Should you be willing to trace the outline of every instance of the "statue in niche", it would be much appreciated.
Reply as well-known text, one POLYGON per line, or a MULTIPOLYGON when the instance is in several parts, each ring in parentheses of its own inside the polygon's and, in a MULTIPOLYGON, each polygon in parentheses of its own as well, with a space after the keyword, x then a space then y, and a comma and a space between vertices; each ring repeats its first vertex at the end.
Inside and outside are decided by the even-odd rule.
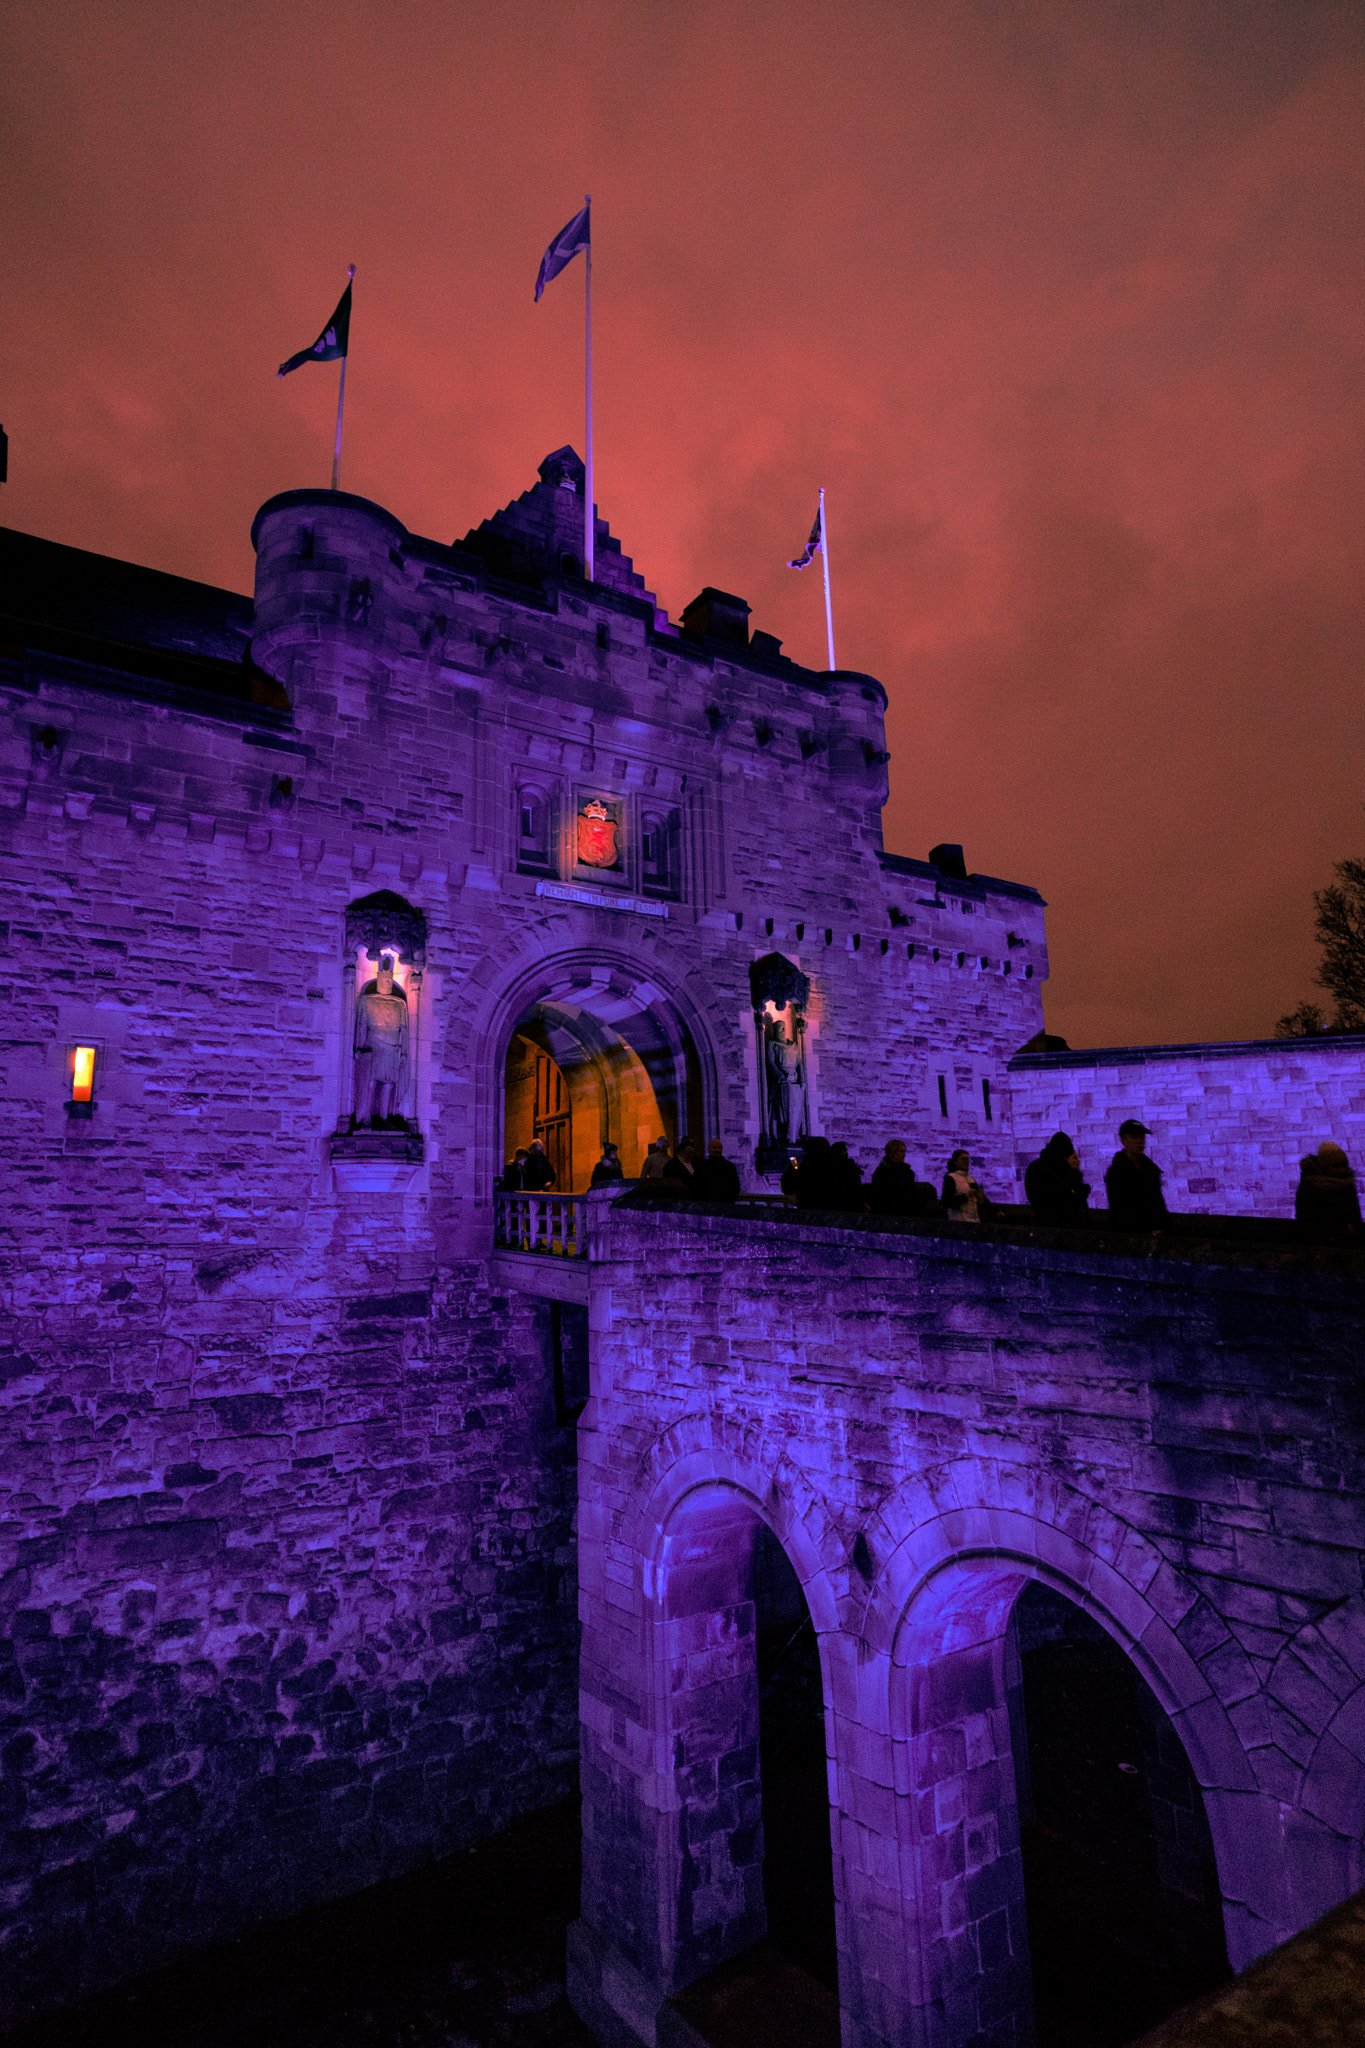
POLYGON ((751 963, 749 971, 756 1035, 761 1133, 755 1156, 756 1169, 762 1174, 778 1174, 784 1169, 793 1149, 801 1146, 808 1132, 811 1112, 805 1057, 805 1022, 811 983, 794 962, 775 951, 751 963))
POLYGON ((395 982, 393 955, 382 954, 376 976, 365 984, 356 999, 353 1046, 354 1060, 354 1127, 362 1127, 367 1121, 372 1129, 407 1129, 406 1121, 396 1110, 403 1097, 407 1078, 409 1043, 409 1015, 406 995, 395 982))
POLYGON ((769 1005, 763 1021, 767 1101, 766 1134, 771 1144, 784 1148, 803 1135, 805 1095, 802 1050, 799 1039, 799 1022, 793 1012, 793 1032, 789 1037, 784 1016, 769 1005))

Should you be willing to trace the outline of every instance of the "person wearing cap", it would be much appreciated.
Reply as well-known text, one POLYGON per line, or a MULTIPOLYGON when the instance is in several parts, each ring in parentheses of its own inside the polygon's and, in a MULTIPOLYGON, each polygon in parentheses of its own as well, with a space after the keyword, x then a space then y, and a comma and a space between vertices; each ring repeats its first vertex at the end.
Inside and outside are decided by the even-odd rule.
POLYGON ((1150 1130, 1138 1120, 1130 1118, 1121 1123, 1118 1134, 1122 1145, 1104 1176, 1112 1227, 1137 1232, 1150 1232, 1160 1229, 1169 1214, 1162 1190, 1162 1171, 1146 1154, 1146 1140, 1150 1130))
POLYGON ((1365 1242, 1355 1177, 1345 1151, 1329 1139, 1301 1161, 1300 1179, 1295 1196, 1295 1213, 1302 1236, 1312 1244, 1358 1246, 1365 1242))

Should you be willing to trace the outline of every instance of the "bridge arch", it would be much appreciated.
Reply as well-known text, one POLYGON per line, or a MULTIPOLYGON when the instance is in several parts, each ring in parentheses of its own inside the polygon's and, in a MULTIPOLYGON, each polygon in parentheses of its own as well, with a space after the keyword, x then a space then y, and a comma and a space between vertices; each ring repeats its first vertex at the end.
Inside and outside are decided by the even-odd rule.
MULTIPOLYGON (((1267 1682, 1266 1693, 1297 1727, 1308 1756, 1299 1781, 1296 1809, 1287 1815, 1283 1853, 1295 1891, 1299 1926, 1310 1921, 1365 1885, 1365 1594, 1355 1594, 1301 1628, 1280 1651, 1267 1682)), ((1278 1747, 1273 1762, 1292 1781, 1294 1764, 1278 1747)))
MULTIPOLYGON (((1042 1475, 1000 1469, 988 1475, 967 1460, 932 1490, 921 1481, 906 1487, 875 1516, 869 1547, 880 1562, 863 1617, 863 1639, 884 1680, 876 1711, 892 1749, 897 1783, 916 1784, 929 1769, 936 1813, 980 1797, 980 1785, 998 1784, 1006 1807, 1014 1805, 1005 1633, 1015 1601, 1031 1581, 1050 1588, 1092 1618, 1130 1659, 1180 1738, 1204 1803, 1218 1876, 1229 1961, 1239 1969, 1298 1925, 1284 1881, 1279 1809, 1264 1795, 1230 1711, 1259 1689, 1251 1664, 1219 1618, 1143 1536, 1094 1500, 1042 1475), (955 1776, 962 1781, 943 1794, 936 1788, 955 1776), (950 1749, 964 1768, 949 1772, 950 1749)), ((971 1935, 972 1921, 953 1921, 958 1903, 944 1904, 938 1845, 911 1802, 901 1807, 900 1854, 907 1874, 906 1908, 919 1924, 910 1945, 920 1968, 911 2002, 931 2006, 966 1988, 960 1980, 967 1943, 941 1939, 936 1928, 971 1935)), ((1027 1957, 1016 1834, 977 1841, 978 1870, 998 1866, 974 1888, 1006 1902, 1010 1939, 991 1998, 1027 1988, 1027 1957)))

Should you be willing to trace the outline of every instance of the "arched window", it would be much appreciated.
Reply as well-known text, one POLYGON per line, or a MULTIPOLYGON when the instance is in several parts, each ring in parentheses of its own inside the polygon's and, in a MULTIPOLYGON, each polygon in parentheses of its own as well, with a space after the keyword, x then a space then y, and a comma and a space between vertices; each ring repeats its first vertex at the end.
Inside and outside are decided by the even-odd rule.
POLYGON ((535 872, 549 872, 551 865, 550 824, 551 808, 548 793, 536 785, 524 784, 518 789, 516 806, 517 864, 519 868, 535 872))
POLYGON ((640 885, 643 894, 658 897, 675 897, 678 893, 679 867, 679 825, 677 812, 645 810, 640 815, 640 885))

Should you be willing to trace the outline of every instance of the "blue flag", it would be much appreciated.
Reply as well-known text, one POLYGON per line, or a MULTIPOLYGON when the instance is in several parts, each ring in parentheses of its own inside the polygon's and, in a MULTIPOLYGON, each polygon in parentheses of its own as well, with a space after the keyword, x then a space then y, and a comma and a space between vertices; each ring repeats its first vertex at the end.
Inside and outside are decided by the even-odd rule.
POLYGON ((281 378, 307 362, 314 361, 324 362, 344 358, 347 354, 352 301, 352 286, 349 282, 335 311, 316 342, 309 348, 299 352, 279 366, 278 374, 281 378))
POLYGON ((554 238, 543 256, 536 283, 534 299, 538 302, 547 283, 557 276, 580 251, 587 251, 590 246, 590 209, 586 205, 554 238))

